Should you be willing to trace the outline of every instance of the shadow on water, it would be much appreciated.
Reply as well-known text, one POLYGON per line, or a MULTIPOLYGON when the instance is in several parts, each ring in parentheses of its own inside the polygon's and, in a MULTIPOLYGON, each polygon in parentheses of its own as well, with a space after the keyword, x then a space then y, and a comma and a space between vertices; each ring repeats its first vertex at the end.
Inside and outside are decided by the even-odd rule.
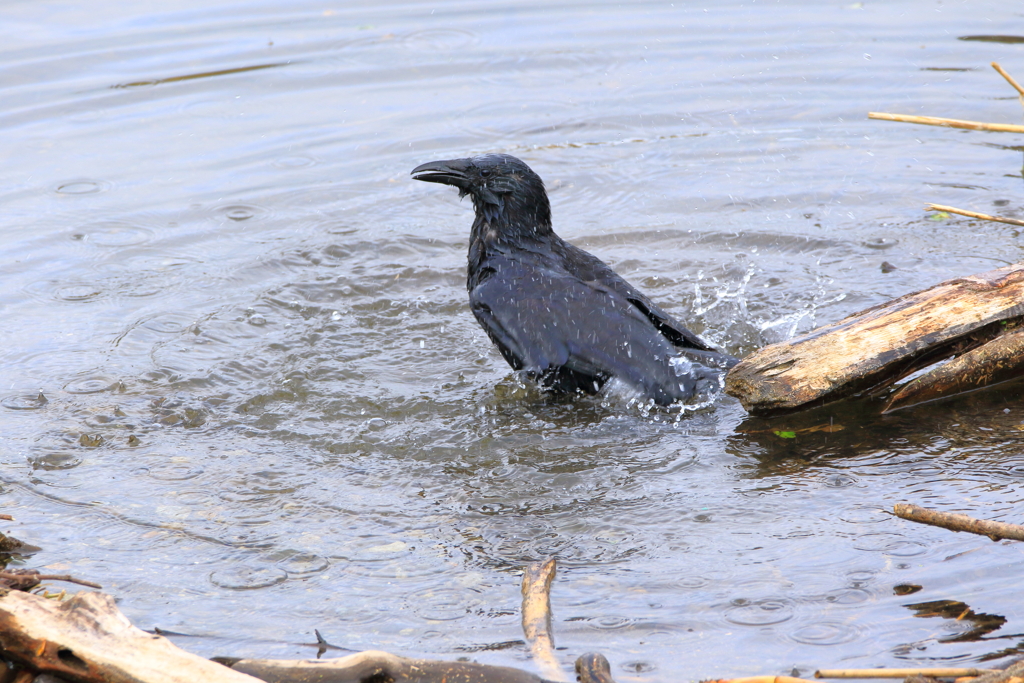
POLYGON ((994 477, 1020 477, 1024 467, 999 457, 990 461, 983 454, 1004 445, 1008 440, 1024 443, 1024 424, 1017 408, 1024 380, 1016 380, 991 388, 882 415, 885 398, 864 398, 847 400, 786 415, 767 417, 747 416, 727 439, 728 451, 740 457, 751 457, 759 463, 756 476, 769 476, 788 471, 820 465, 854 467, 860 458, 905 457, 924 459, 953 451, 971 451, 977 456, 974 467, 993 467, 987 472, 994 477))

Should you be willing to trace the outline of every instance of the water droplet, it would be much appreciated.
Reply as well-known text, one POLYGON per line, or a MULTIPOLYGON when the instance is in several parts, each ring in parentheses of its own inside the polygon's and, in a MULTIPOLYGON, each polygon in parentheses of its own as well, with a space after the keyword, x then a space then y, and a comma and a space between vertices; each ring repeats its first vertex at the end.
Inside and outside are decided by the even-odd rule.
POLYGON ((46 405, 48 401, 42 393, 38 391, 37 395, 25 394, 8 396, 0 400, 0 405, 11 410, 34 410, 39 409, 46 405))

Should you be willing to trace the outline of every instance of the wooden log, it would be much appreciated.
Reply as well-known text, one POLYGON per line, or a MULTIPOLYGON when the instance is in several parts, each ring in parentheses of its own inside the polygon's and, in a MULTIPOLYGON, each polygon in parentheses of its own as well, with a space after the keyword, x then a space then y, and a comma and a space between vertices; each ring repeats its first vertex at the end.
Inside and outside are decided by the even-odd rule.
POLYGON ((912 521, 941 527, 954 531, 962 531, 987 536, 994 541, 1005 539, 1024 541, 1024 526, 1008 523, 977 519, 966 515, 954 513, 947 513, 926 509, 912 504, 896 504, 893 509, 896 516, 912 521))
POLYGON ((567 680, 554 653, 554 642, 551 629, 550 588, 556 573, 556 562, 553 557, 530 565, 524 572, 521 590, 523 598, 522 603, 522 625, 525 636, 530 645, 533 658, 544 675, 556 681, 563 681, 567 680))
POLYGON ((1024 375, 1024 327, 1018 327, 977 348, 973 349, 913 380, 902 387, 891 397, 882 413, 888 413, 904 408, 950 396, 972 391, 1019 377, 1024 375))
POLYGON ((726 392, 740 399, 746 409, 754 413, 778 412, 819 404, 893 382, 950 355, 962 353, 999 335, 1003 322, 1024 317, 1024 263, 1014 265, 953 280, 875 306, 791 340, 763 348, 734 365, 726 377, 726 392))
POLYGON ((4 656, 34 671, 53 674, 74 683, 256 683, 256 679, 179 649, 162 636, 149 634, 133 626, 117 608, 112 597, 98 592, 79 593, 69 600, 62 602, 19 591, 2 590, 0 594, 0 648, 4 656))
POLYGON ((231 669, 268 683, 364 683, 368 681, 388 681, 396 683, 550 683, 533 674, 514 668, 466 662, 452 662, 412 659, 401 657, 383 651, 365 651, 337 659, 315 660, 265 660, 243 659, 230 661, 231 669))

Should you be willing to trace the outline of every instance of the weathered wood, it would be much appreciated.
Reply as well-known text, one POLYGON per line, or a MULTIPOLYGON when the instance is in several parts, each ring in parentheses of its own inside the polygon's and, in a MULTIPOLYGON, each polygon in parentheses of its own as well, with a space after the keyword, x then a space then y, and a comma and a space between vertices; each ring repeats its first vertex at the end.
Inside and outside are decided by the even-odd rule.
POLYGON ((256 683, 256 679, 179 649, 162 636, 152 635, 134 627, 118 609, 110 596, 95 592, 80 593, 64 603, 27 593, 2 589, 0 593, 0 648, 6 657, 35 671, 54 674, 73 683, 249 683, 256 683))
POLYGON ((897 380, 923 367, 991 340, 1002 330, 1001 323, 1024 317, 1024 263, 953 280, 881 304, 791 340, 763 348, 742 360, 726 376, 726 392, 740 399, 746 409, 755 413, 777 412, 829 401, 897 380))
POLYGON ((556 572, 556 562, 553 557, 544 561, 532 564, 524 572, 521 590, 523 598, 522 603, 522 625, 525 636, 531 647, 533 658, 544 675, 558 681, 567 680, 554 653, 554 642, 551 630, 550 591, 556 572))
POLYGON ((890 399, 882 413, 889 412, 950 396, 972 391, 1019 377, 1024 375, 1024 325, 1004 334, 981 346, 971 350, 909 382, 898 390, 890 399))
POLYGON ((550 683, 530 673, 518 669, 467 662, 451 662, 411 659, 380 651, 365 651, 337 659, 315 660, 263 660, 243 659, 233 661, 230 665, 232 669, 269 683, 359 683, 382 681, 398 683, 550 683))
POLYGON ((930 510, 909 504, 895 504, 894 513, 899 517, 912 521, 941 527, 954 531, 962 531, 987 536, 994 541, 1005 539, 1024 541, 1024 526, 1008 523, 973 518, 967 515, 930 510))

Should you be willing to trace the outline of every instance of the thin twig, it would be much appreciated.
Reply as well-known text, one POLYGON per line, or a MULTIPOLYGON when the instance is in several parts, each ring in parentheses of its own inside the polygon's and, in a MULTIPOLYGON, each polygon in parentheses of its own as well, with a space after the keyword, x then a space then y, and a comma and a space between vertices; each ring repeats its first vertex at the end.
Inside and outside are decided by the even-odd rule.
POLYGON ((525 636, 530 644, 533 657, 545 677, 558 681, 566 681, 567 678, 562 670, 554 653, 554 644, 551 632, 550 590, 556 571, 556 562, 554 558, 550 558, 545 561, 532 564, 524 571, 522 587, 522 624, 525 636))
POLYGON ((1024 97, 1024 88, 1011 76, 996 62, 992 62, 991 66, 1001 75, 1019 92, 1022 97, 1024 97))
POLYGON ((1024 133, 1024 125, 1002 124, 970 121, 937 117, 905 115, 876 112, 868 112, 868 118, 875 119, 904 122, 984 131, 1024 133))
POLYGON ((925 208, 926 211, 931 210, 953 213, 970 217, 1013 225, 1020 226, 1024 226, 1024 221, 1016 219, 994 216, 987 214, 936 204, 928 204, 925 208))
POLYGON ((947 513, 931 510, 908 504, 896 504, 893 509, 896 516, 912 521, 937 526, 955 531, 964 531, 975 534, 989 536, 994 542, 1001 539, 1024 540, 1024 526, 1014 524, 978 519, 962 514, 947 513))
POLYGON ((856 678, 860 679, 879 678, 904 678, 917 675, 936 677, 957 677, 978 676, 999 671, 994 669, 962 668, 910 668, 906 669, 852 669, 820 670, 815 672, 815 678, 856 678))
POLYGON ((6 572, 0 572, 0 579, 23 581, 26 579, 32 579, 40 581, 63 581, 101 590, 102 586, 96 583, 75 578, 69 575, 43 574, 38 574, 28 573, 22 574, 6 572))

